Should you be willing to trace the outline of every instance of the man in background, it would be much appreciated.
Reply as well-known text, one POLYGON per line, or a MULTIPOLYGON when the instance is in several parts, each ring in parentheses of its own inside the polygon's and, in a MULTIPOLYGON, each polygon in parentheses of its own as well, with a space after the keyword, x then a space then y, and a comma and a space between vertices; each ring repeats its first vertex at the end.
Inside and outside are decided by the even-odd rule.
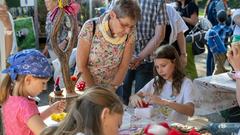
POLYGON ((166 24, 168 24, 168 19, 166 11, 166 5, 165 0, 139 0, 139 2, 141 10, 141 16, 142 18, 138 22, 136 26, 137 27, 137 31, 135 49, 135 54, 132 58, 130 64, 128 72, 124 81, 123 88, 124 92, 123 93, 124 104, 128 104, 130 95, 131 95, 132 82, 135 80, 135 93, 139 91, 143 86, 153 78, 153 57, 152 55, 154 51, 160 44, 163 40, 165 36, 165 32, 166 24))

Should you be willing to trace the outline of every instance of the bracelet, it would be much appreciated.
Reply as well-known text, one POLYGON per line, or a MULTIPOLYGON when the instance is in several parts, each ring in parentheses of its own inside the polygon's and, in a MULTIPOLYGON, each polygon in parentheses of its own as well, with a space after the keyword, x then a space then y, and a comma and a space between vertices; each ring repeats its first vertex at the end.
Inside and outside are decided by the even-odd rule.
POLYGON ((119 86, 118 85, 110 84, 110 86, 116 90, 119 86))
POLYGON ((187 53, 182 53, 180 54, 187 57, 187 53))

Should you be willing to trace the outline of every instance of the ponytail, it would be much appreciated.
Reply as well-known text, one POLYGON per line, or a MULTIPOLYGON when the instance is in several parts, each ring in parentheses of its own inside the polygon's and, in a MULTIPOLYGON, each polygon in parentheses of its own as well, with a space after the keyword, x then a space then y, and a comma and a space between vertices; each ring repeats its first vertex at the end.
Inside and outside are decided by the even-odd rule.
POLYGON ((1 81, 0 90, 0 105, 2 105, 6 100, 9 95, 11 87, 11 79, 9 75, 7 74, 6 74, 2 82, 1 81))

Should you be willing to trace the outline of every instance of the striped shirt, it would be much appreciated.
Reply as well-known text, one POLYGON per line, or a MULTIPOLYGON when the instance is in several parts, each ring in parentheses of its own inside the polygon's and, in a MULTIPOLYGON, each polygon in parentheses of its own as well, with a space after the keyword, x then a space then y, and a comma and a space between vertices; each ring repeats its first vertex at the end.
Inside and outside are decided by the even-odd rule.
MULTIPOLYGON (((140 21, 138 21, 137 26, 137 33, 135 51, 136 55, 137 55, 144 49, 147 44, 155 34, 155 29, 156 25, 168 24, 169 20, 167 15, 166 8, 165 0, 139 0, 139 4, 141 9, 141 17, 142 17, 140 21)), ((152 62, 153 61, 152 56, 148 56, 144 61, 148 62, 152 62)))

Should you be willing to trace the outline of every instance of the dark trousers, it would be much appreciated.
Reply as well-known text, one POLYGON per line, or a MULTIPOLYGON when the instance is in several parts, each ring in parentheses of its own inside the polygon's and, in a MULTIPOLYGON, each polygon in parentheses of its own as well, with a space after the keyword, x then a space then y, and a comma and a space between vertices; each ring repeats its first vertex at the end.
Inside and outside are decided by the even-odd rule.
POLYGON ((118 87, 116 91, 116 93, 121 99, 123 96, 123 89, 122 85, 118 87))
POLYGON ((129 99, 130 95, 131 97, 132 85, 132 84, 135 79, 135 93, 137 92, 150 81, 153 77, 153 62, 151 63, 142 64, 135 70, 128 70, 127 74, 124 81, 123 88, 123 96, 124 104, 128 105, 129 99))
POLYGON ((206 67, 207 71, 206 72, 207 76, 211 76, 213 73, 215 65, 214 62, 213 55, 209 47, 207 46, 208 51, 206 63, 206 67))

